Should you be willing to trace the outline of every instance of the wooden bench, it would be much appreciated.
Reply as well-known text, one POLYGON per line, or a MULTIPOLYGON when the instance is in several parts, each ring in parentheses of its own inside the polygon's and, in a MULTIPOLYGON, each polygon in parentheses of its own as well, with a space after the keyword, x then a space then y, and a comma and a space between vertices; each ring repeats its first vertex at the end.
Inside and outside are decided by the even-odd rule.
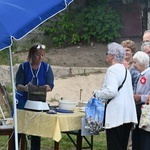
MULTIPOLYGON (((9 136, 8 141, 9 139, 8 144, 8 150, 12 150, 14 139, 12 138, 14 138, 13 133, 14 135, 14 129, 13 128, 9 128, 5 129, 7 128, 3 129, 4 128, 1 129, 0 127, 0 136, 9 136)), ((21 141, 21 150, 26 150, 26 138, 25 134, 22 134, 21 141)))
POLYGON ((8 149, 8 150, 12 150, 12 146, 13 138, 12 137, 14 130, 15 129, 12 128, 8 129, 0 129, 0 136, 9 136, 8 149))

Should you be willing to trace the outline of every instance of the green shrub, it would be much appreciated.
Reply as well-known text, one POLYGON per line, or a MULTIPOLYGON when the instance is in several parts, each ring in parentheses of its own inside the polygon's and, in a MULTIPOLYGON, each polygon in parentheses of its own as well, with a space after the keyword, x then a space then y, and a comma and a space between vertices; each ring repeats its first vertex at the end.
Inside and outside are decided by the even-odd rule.
POLYGON ((106 4, 96 5, 90 5, 85 7, 73 9, 69 9, 66 13, 58 15, 57 16, 57 20, 50 22, 50 24, 46 26, 43 26, 42 29, 46 35, 49 35, 52 39, 54 45, 59 46, 72 44, 76 44, 80 42, 87 42, 89 43, 93 41, 98 42, 109 42, 116 38, 120 37, 119 31, 122 27, 121 22, 121 17, 118 12, 106 4))
POLYGON ((9 54, 9 50, 7 49, 3 49, 5 50, 0 51, 0 65, 4 65, 2 64, 9 65, 10 63, 9 54))

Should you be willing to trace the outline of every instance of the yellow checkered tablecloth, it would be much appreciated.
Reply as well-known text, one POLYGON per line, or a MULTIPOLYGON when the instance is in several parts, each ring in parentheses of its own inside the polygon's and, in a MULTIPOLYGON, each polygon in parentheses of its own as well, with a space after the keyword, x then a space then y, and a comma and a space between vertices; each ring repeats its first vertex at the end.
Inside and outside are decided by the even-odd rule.
POLYGON ((85 113, 77 111, 77 110, 73 113, 62 113, 52 114, 48 114, 45 112, 39 112, 23 110, 17 110, 17 115, 18 129, 18 133, 22 133, 30 135, 35 135, 43 137, 47 137, 51 138, 57 142, 59 142, 61 138, 61 132, 64 131, 68 131, 77 130, 81 129, 81 120, 85 113))

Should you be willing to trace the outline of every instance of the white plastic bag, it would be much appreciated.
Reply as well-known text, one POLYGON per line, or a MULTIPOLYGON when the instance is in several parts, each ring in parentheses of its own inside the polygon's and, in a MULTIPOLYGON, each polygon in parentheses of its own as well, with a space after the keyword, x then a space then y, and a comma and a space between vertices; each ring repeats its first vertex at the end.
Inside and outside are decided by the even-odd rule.
POLYGON ((86 123, 85 128, 89 131, 87 132, 93 133, 97 132, 98 130, 98 132, 102 130, 103 130, 104 113, 104 103, 103 105, 102 100, 98 100, 98 99, 93 97, 93 98, 90 99, 87 104, 85 108, 85 117, 86 123))
POLYGON ((141 111, 141 115, 140 119, 139 128, 140 128, 149 132, 150 132, 150 105, 148 105, 144 104, 143 106, 142 104, 141 111))

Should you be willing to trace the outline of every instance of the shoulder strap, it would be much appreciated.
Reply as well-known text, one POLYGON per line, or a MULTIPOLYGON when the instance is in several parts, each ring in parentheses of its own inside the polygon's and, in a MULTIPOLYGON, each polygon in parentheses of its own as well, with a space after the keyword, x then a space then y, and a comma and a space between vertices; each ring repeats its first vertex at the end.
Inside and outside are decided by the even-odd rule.
MULTIPOLYGON (((105 104, 104 113, 103 128, 105 125, 105 118, 106 112, 106 108, 108 104, 112 99, 113 98, 109 99, 108 100, 105 104)), ((127 69, 125 67, 126 70, 125 77, 122 83, 118 88, 118 91, 121 89, 126 79, 127 75, 127 69)))
MULTIPOLYGON (((122 84, 118 87, 118 91, 122 88, 127 76, 127 69, 125 68, 126 71, 124 80, 123 80, 122 84)), ((109 99, 108 98, 107 104, 113 99, 113 98, 109 99)))
POLYGON ((126 79, 127 75, 127 68, 126 70, 125 77, 122 83, 118 88, 118 91, 121 89, 126 79))

